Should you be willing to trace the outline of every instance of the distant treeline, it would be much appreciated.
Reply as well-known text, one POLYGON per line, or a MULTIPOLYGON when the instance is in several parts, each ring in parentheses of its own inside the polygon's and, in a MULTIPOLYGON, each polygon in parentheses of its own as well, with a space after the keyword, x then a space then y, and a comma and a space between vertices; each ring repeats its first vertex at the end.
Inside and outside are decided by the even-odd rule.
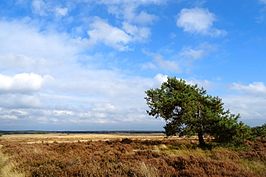
POLYGON ((30 130, 23 130, 5 131, 1 131, 0 129, 0 135, 9 134, 47 134, 56 133, 73 134, 125 134, 123 133, 128 134, 149 134, 160 133, 164 133, 164 131, 137 131, 133 130, 125 131, 48 131, 30 130))

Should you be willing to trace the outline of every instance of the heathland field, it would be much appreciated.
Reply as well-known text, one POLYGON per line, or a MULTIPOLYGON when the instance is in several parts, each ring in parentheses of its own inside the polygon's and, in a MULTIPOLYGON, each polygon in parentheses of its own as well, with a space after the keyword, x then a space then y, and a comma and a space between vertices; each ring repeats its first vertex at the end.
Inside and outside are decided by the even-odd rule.
POLYGON ((113 176, 139 176, 143 177, 164 176, 179 176, 192 177, 196 176, 200 177, 209 176, 217 177, 221 176, 234 177, 262 177, 266 176, 266 140, 257 140, 253 142, 246 142, 246 146, 239 148, 213 146, 206 149, 201 149, 197 147, 197 140, 192 138, 188 139, 172 137, 173 138, 165 138, 163 134, 35 134, 33 135, 3 135, 0 139, 0 177, 7 177, 27 176, 38 177, 62 177, 113 176))

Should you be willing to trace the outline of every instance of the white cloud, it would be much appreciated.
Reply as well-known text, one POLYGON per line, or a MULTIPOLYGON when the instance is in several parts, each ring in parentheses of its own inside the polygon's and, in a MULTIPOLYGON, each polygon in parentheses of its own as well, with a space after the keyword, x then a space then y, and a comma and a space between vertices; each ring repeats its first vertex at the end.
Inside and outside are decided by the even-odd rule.
POLYGON ((207 33, 210 28, 215 20, 215 16, 207 10, 198 8, 195 8, 191 9, 182 9, 179 15, 177 22, 177 26, 184 28, 185 31, 190 32, 207 33))
POLYGON ((207 90, 212 89, 210 88, 214 85, 213 84, 211 81, 207 80, 192 79, 189 79, 185 81, 188 82, 186 83, 193 85, 199 85, 197 86, 202 87, 207 90))
POLYGON ((16 54, 12 54, 8 53, 10 54, 0 55, 0 60, 1 66, 0 64, 0 69, 2 69, 2 70, 6 68, 12 68, 13 71, 17 71, 20 72, 20 70, 27 71, 31 71, 33 66, 39 68, 39 66, 47 66, 47 63, 45 59, 41 58, 32 58, 24 55, 16 54))
POLYGON ((132 39, 130 35, 129 35, 124 31, 119 28, 116 27, 109 24, 103 20, 98 18, 90 25, 90 29, 91 28, 88 32, 89 38, 89 43, 90 45, 94 45, 98 43, 103 43, 106 45, 122 51, 128 49, 128 43, 132 41, 132 39))
POLYGON ((146 69, 150 70, 154 70, 157 69, 157 65, 153 62, 146 62, 148 63, 143 63, 141 66, 142 69, 146 70, 146 69))
POLYGON ((132 25, 128 23, 123 23, 123 24, 122 28, 120 28, 113 26, 107 22, 102 19, 98 18, 96 18, 92 23, 90 26, 90 30, 88 31, 89 39, 89 45, 95 45, 98 43, 102 43, 108 46, 121 51, 124 51, 129 49, 129 44, 133 42, 138 42, 143 41, 149 37, 150 36, 150 32, 149 28, 143 27, 138 27, 134 25, 132 25))
POLYGON ((18 119, 19 118, 15 115, 5 114, 7 115, 0 115, 0 120, 12 120, 13 121, 18 119))
POLYGON ((66 16, 68 13, 68 8, 64 7, 65 8, 61 7, 57 7, 56 9, 55 7, 55 12, 57 16, 66 16))
POLYGON ((29 95, 14 93, 7 93, 3 94, 0 94, 0 107, 5 108, 10 108, 14 109, 14 108, 18 109, 23 108, 37 108, 41 106, 41 101, 38 95, 33 94, 29 95))
POLYGON ((264 83, 262 82, 254 82, 249 84, 245 84, 235 83, 231 84, 230 88, 238 92, 238 94, 232 95, 228 95, 223 97, 223 101, 224 101, 226 106, 235 113, 240 113, 242 120, 249 122, 249 124, 256 125, 259 123, 265 123, 266 119, 265 106, 266 108, 266 87, 264 83))
POLYGON ((148 12, 143 10, 139 10, 139 7, 147 5, 160 5, 166 2, 167 1, 159 0, 155 1, 151 0, 145 1, 138 0, 128 1, 108 1, 104 0, 97 3, 105 4, 107 6, 108 10, 109 13, 114 15, 119 19, 125 20, 124 21, 124 22, 135 25, 140 26, 146 26, 150 25, 158 18, 156 15, 148 13, 148 12))
MULTIPOLYGON (((211 86, 212 84, 213 83, 207 80, 190 79, 185 79, 186 82, 191 85, 198 85, 199 87, 203 87, 205 89, 209 89, 211 86)), ((160 74, 161 73, 157 74, 154 78, 158 83, 160 85, 156 86, 159 87, 162 83, 167 81, 169 76, 168 75, 160 74)), ((178 78, 176 79, 180 79, 182 78, 178 78)))
POLYGON ((33 73, 20 73, 22 74, 17 74, 13 76, 8 76, 0 74, 0 93, 2 92, 6 93, 25 92, 35 92, 40 90, 46 80, 47 80, 53 77, 49 76, 43 76, 33 73))
POLYGON ((46 14, 46 5, 44 1, 42 0, 33 0, 32 2, 32 6, 33 12, 37 14, 42 16, 46 14))
POLYGON ((198 59, 203 57, 205 53, 205 51, 201 49, 186 48, 182 50, 180 54, 182 55, 180 56, 183 56, 187 58, 198 59))
POLYGON ((182 49, 179 53, 180 56, 185 58, 188 59, 200 59, 206 56, 210 53, 215 50, 214 46, 207 44, 203 44, 199 45, 200 46, 194 48, 190 47, 186 47, 182 49))
POLYGON ((128 23, 123 23, 123 28, 128 34, 132 36, 132 40, 137 41, 142 41, 146 39, 150 36, 150 32, 149 28, 145 27, 138 27, 134 25, 132 25, 128 23))
POLYGON ((114 25, 109 22, 99 18, 97 18, 90 24, 90 28, 87 32, 89 36, 89 44, 94 45, 98 43, 101 43, 118 50, 123 51, 130 49, 129 44, 133 42, 142 42, 149 38, 151 34, 150 25, 158 18, 153 14, 152 14, 147 11, 139 8, 148 5, 158 5, 163 4, 167 1, 159 0, 134 0, 130 1, 126 0, 103 0, 95 1, 87 0, 83 1, 89 5, 94 4, 102 5, 106 6, 109 14, 114 15, 117 23, 115 24, 122 24, 122 26, 114 25))
POLYGON ((142 68, 145 69, 160 69, 177 73, 182 71, 181 70, 179 63, 177 61, 165 59, 161 54, 150 52, 144 50, 143 53, 148 56, 152 58, 153 60, 154 61, 142 64, 142 68))
POLYGON ((50 15, 55 15, 59 17, 63 17, 67 15, 69 11, 69 8, 67 7, 61 7, 60 2, 54 1, 36 0, 32 0, 31 4, 32 8, 32 12, 37 15, 44 17, 46 17, 50 15))
POLYGON ((168 79, 168 75, 161 74, 157 74, 154 78, 159 84, 159 86, 163 83, 167 81, 168 79))
POLYGON ((177 52, 172 54, 169 59, 165 59, 166 57, 161 54, 144 51, 143 52, 146 56, 152 57, 153 61, 142 64, 142 68, 145 69, 150 69, 152 70, 161 69, 174 72, 176 73, 187 72, 191 68, 195 61, 196 60, 201 59, 207 56, 212 52, 215 50, 215 46, 205 43, 203 43, 198 46, 194 47, 185 47, 181 50, 177 52))
MULTIPOLYGON (((36 26, 26 22, 6 21, 0 20, 0 36, 1 40, 0 45, 0 50, 1 56, 23 56, 24 59, 29 58, 25 60, 49 60, 49 58, 56 59, 58 63, 62 61, 66 62, 70 56, 73 56, 85 48, 83 39, 73 39, 69 37, 63 33, 57 33, 52 31, 48 32, 39 30, 36 26)), ((19 62, 20 58, 15 58, 14 61, 16 61, 15 66, 19 62)))
POLYGON ((110 12, 113 13, 117 16, 122 16, 122 17, 127 23, 131 23, 139 25, 149 25, 153 23, 157 18, 158 17, 154 15, 144 11, 137 12, 138 5, 137 7, 136 4, 127 4, 123 6, 117 6, 113 7, 108 11, 112 11, 110 12))
POLYGON ((178 14, 178 18, 176 23, 178 27, 182 28, 185 32, 207 35, 215 36, 219 36, 224 34, 226 33, 222 30, 217 29, 213 27, 213 25, 216 20, 216 18, 214 14, 210 12, 207 9, 199 8, 185 9, 187 8, 183 9, 182 9, 180 13, 178 14))
POLYGON ((244 95, 236 96, 230 95, 228 96, 224 96, 223 98, 223 102, 224 102, 226 107, 229 108, 232 113, 236 114, 240 113, 241 117, 240 121, 241 120, 247 122, 252 125, 256 125, 259 123, 265 123, 266 119, 265 106, 266 108, 266 99, 265 97, 261 97, 249 95, 244 95))
POLYGON ((256 94, 266 94, 266 85, 262 82, 254 82, 246 85, 238 83, 233 83, 231 87, 232 89, 245 92, 256 94))
POLYGON ((154 56, 154 60, 157 65, 161 68, 169 71, 180 72, 180 69, 177 63, 174 61, 164 59, 161 55, 158 54, 154 56))
POLYGON ((98 103, 94 104, 94 105, 92 109, 92 111, 97 112, 101 112, 112 113, 116 111, 117 111, 117 110, 116 106, 110 103, 98 103))
POLYGON ((147 25, 148 24, 152 24, 157 18, 156 16, 148 13, 144 11, 139 12, 141 13, 135 15, 134 17, 134 15, 130 16, 127 16, 127 20, 132 21, 134 23, 147 25))
POLYGON ((74 114, 74 112, 69 110, 53 110, 51 115, 53 115, 57 117, 58 116, 73 116, 74 114))
POLYGON ((101 0, 96 2, 99 4, 103 4, 106 5, 109 13, 115 16, 117 20, 122 21, 123 21, 123 28, 127 33, 131 35, 133 41, 142 41, 146 39, 150 36, 150 26, 158 17, 155 15, 143 10, 139 10, 141 6, 152 5, 160 5, 166 2, 167 1, 161 0, 134 0, 130 1, 126 0, 101 0))

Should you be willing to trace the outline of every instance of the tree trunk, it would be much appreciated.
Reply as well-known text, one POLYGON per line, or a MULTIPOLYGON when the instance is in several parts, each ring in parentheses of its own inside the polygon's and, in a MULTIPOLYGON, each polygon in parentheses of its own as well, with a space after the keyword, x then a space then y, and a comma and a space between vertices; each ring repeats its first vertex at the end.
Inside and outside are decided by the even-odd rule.
POLYGON ((204 147, 206 144, 203 137, 203 133, 200 131, 199 133, 198 131, 198 135, 199 145, 200 147, 204 147))

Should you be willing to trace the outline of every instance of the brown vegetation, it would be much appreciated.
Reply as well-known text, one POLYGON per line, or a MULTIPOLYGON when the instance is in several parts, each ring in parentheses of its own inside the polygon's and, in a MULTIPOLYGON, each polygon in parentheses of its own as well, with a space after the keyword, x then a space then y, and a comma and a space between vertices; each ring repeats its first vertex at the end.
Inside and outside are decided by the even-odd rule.
POLYGON ((11 162, 10 161, 8 157, 1 152, 0 153, 0 177, 23 177, 25 176, 21 173, 19 173, 14 170, 15 168, 13 163, 11 162))
POLYGON ((12 161, 16 163, 16 170, 23 172, 28 176, 41 177, 58 177, 77 176, 81 177, 92 176, 141 176, 145 177, 154 176, 183 176, 192 177, 196 176, 201 177, 207 176, 254 177, 265 176, 266 166, 266 142, 248 142, 248 148, 236 150, 225 148, 217 147, 210 150, 203 150, 198 148, 188 140, 139 140, 125 139, 119 140, 97 141, 78 142, 68 143, 57 143, 59 142, 49 143, 45 142, 41 143, 31 144, 19 142, 19 143, 2 139, 0 142, 3 146, 2 151, 6 154, 10 155, 12 161))

